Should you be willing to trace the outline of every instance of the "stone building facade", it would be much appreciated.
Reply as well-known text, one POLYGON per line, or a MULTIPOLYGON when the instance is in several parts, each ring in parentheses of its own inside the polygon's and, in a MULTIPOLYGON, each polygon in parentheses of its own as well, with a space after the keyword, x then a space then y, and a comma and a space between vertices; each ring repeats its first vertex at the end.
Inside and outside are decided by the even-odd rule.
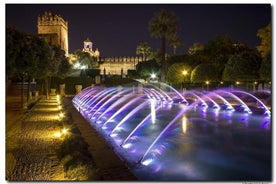
POLYGON ((127 75, 127 71, 130 70, 136 70, 136 65, 140 62, 142 62, 142 57, 113 57, 105 58, 101 57, 100 59, 100 63, 99 68, 101 72, 101 76, 102 75, 105 73, 107 75, 127 75))
POLYGON ((68 45, 68 22, 63 19, 60 15, 55 15, 50 12, 46 11, 42 16, 38 16, 37 24, 38 32, 39 35, 45 38, 46 41, 52 45, 58 46, 63 50, 64 50, 67 56, 68 56, 68 50, 69 52, 68 45))

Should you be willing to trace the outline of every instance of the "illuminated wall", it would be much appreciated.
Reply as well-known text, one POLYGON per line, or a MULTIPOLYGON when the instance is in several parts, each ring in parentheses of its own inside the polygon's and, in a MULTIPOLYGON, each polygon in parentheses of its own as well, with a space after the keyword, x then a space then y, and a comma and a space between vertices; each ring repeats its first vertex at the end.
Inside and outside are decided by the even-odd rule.
POLYGON ((122 71, 124 75, 127 75, 127 71, 130 70, 136 70, 136 65, 140 62, 142 62, 142 57, 113 57, 109 58, 100 58, 100 61, 101 63, 99 67, 101 71, 101 75, 103 75, 105 70, 106 75, 110 74, 111 75, 121 75, 121 73, 122 71))
POLYGON ((50 12, 45 12, 44 15, 40 16, 38 16, 37 25, 38 30, 38 34, 44 37, 47 42, 53 45, 58 46, 63 50, 65 51, 66 55, 68 55, 68 22, 63 19, 60 15, 54 15, 50 12))

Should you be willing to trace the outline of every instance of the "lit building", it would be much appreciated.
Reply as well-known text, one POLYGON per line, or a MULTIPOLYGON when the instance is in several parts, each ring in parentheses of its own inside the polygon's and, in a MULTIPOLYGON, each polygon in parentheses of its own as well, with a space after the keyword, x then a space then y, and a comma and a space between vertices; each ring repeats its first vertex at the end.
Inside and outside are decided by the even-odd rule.
POLYGON ((47 42, 52 45, 58 46, 63 50, 65 51, 66 56, 68 56, 68 30, 68 22, 63 19, 60 15, 54 15, 50 12, 46 11, 43 16, 38 16, 37 25, 38 30, 38 34, 43 37, 44 37, 47 42))
POLYGON ((98 58, 99 58, 100 54, 99 50, 97 48, 94 52, 93 50, 92 46, 93 48, 93 43, 87 38, 84 42, 84 46, 83 51, 89 53, 91 57, 92 56, 98 58))

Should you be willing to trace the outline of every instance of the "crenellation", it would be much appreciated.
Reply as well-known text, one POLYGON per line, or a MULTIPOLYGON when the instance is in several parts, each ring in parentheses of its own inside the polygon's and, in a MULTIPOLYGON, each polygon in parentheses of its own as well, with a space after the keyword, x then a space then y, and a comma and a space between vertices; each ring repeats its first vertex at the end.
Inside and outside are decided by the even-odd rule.
POLYGON ((65 51, 66 55, 68 55, 68 50, 69 52, 68 45, 68 22, 63 19, 60 15, 54 15, 50 12, 48 12, 46 11, 41 17, 39 14, 37 21, 38 34, 41 36, 43 36, 50 44, 55 45, 61 47, 61 49, 65 51))

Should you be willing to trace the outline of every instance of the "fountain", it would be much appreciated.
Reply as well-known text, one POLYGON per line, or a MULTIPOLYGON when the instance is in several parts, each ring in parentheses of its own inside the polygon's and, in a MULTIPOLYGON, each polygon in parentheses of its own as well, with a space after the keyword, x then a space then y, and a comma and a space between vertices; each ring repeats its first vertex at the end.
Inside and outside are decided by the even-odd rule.
POLYGON ((270 91, 259 91, 259 94, 236 90, 221 89, 213 91, 186 91, 183 95, 170 86, 158 83, 148 83, 138 89, 126 87, 109 88, 91 87, 84 89, 74 97, 72 101, 74 105, 93 127, 100 133, 136 176, 139 180, 154 181, 160 180, 165 181, 208 181, 212 180, 219 181, 223 180, 240 181, 248 180, 267 181, 272 179, 271 148, 271 104, 264 97, 270 97, 270 91))

